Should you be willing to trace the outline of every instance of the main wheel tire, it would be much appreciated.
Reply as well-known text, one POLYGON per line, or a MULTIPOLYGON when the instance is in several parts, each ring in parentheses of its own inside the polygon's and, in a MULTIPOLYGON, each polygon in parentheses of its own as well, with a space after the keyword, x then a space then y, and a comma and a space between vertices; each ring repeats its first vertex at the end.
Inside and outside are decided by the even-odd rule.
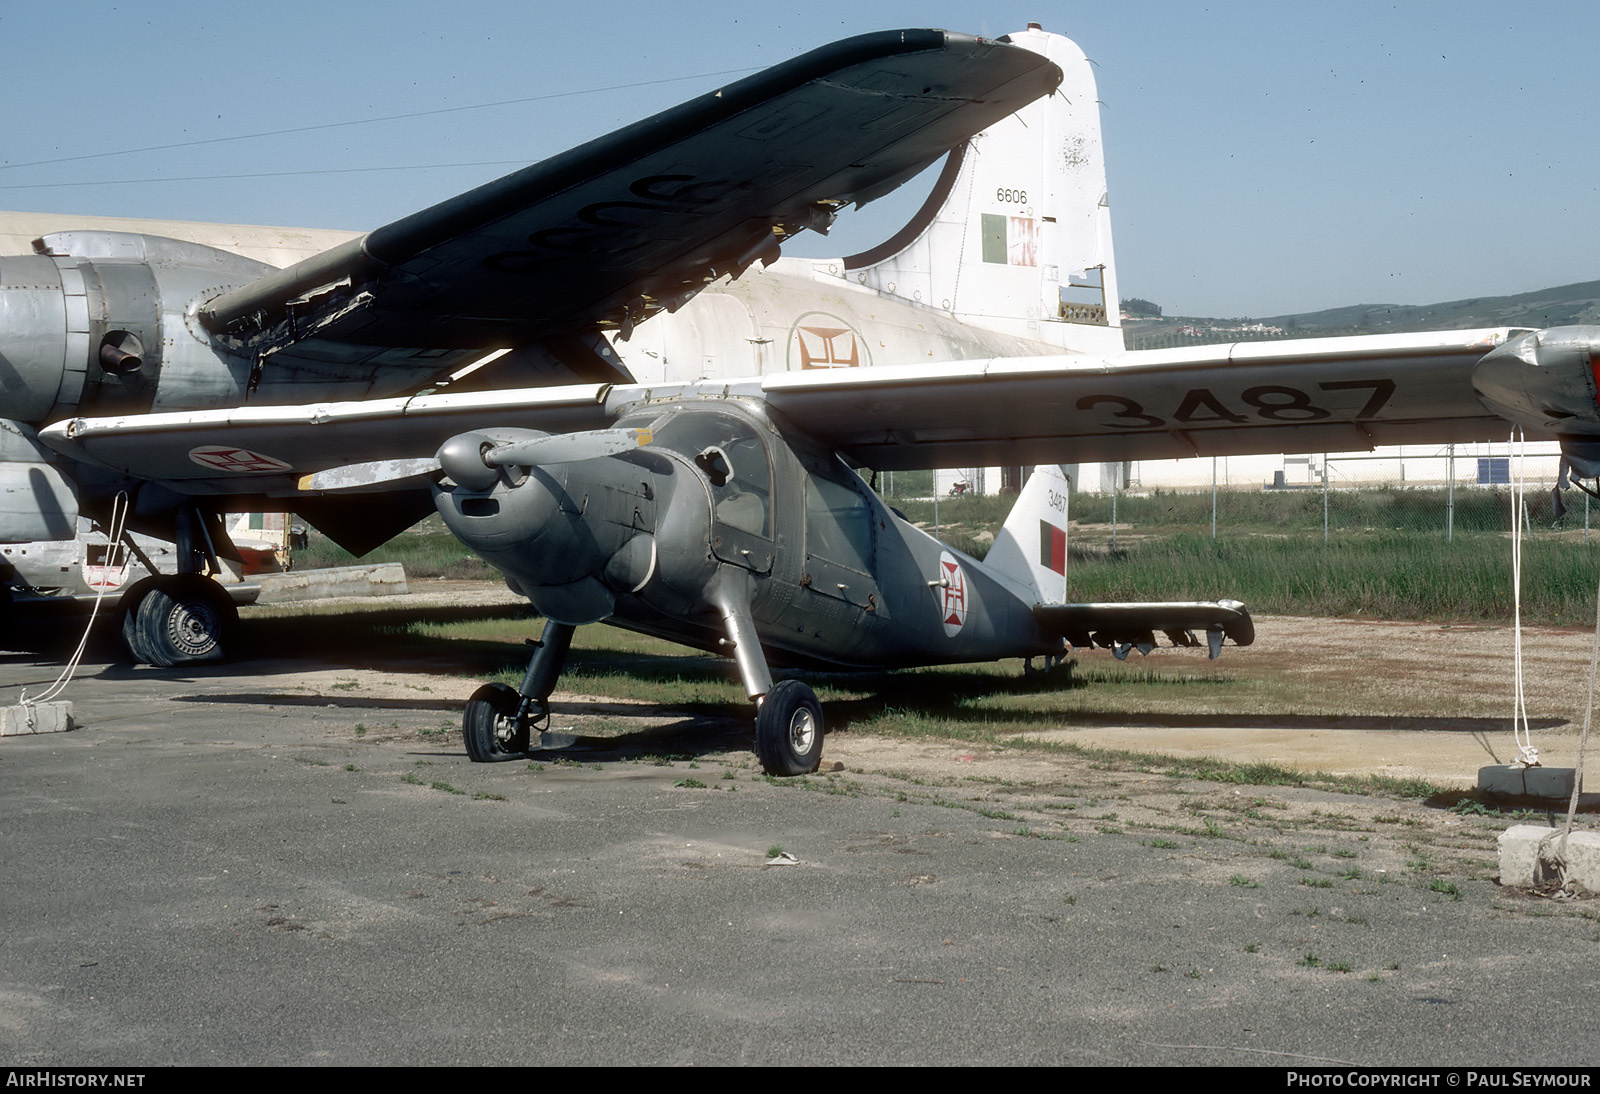
POLYGON ((145 643, 138 621, 138 608, 141 601, 123 609, 120 630, 121 640, 133 664, 154 664, 153 655, 145 643))
POLYGON ((463 740, 470 759, 476 763, 501 762, 519 758, 528 752, 530 729, 527 723, 517 724, 516 715, 521 703, 521 697, 515 689, 501 683, 489 683, 478 688, 470 698, 463 715, 463 740))
POLYGON ((119 598, 120 628, 120 639, 133 665, 154 664, 153 655, 146 645, 140 632, 138 620, 138 611, 145 598, 156 583, 154 578, 146 577, 124 590, 119 598))
POLYGON ((817 771, 822 753, 824 728, 820 704, 812 690, 799 680, 785 680, 778 683, 764 696, 757 714, 755 747, 756 753, 766 773, 775 776, 792 776, 817 771))
POLYGON ((139 604, 135 621, 136 635, 128 644, 135 654, 146 653, 151 664, 163 667, 221 659, 225 653, 237 623, 237 610, 228 594, 212 580, 200 574, 183 574, 159 580, 139 604))

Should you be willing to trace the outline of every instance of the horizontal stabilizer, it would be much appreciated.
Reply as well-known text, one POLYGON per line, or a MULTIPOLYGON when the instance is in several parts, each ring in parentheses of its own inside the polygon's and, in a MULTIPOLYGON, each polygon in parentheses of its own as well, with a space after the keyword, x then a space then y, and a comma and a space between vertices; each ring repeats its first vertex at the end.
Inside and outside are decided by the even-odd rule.
POLYGON ((1253 622, 1244 604, 1232 600, 1212 602, 1125 603, 1099 604, 1038 604, 1033 609, 1036 620, 1047 632, 1066 638, 1073 646, 1110 648, 1122 660, 1132 648, 1148 654, 1156 645, 1155 632, 1163 632, 1173 646, 1195 646, 1201 644, 1194 632, 1204 633, 1213 659, 1219 656, 1224 638, 1241 647, 1254 643, 1253 622))

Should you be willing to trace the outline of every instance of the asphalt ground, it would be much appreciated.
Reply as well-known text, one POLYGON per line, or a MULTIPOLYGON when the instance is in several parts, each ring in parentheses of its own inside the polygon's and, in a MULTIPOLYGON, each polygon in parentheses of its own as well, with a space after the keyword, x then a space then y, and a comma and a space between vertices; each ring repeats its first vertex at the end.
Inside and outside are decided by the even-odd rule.
MULTIPOLYGON (((572 743, 513 764, 469 764, 454 726, 474 679, 448 660, 385 662, 380 651, 333 651, 308 639, 306 648, 185 671, 119 667, 95 656, 69 690, 80 730, 0 742, 0 1061, 10 1065, 317 1064, 714 1064, 1595 1065, 1591 999, 1600 943, 1600 901, 1564 901, 1499 887, 1494 838, 1514 819, 1462 810, 1460 796, 1421 801, 1173 777, 1136 762, 844 733, 830 735, 823 773, 797 781, 761 778, 739 710, 723 720, 603 697, 557 694, 556 720, 572 743), (774 847, 797 861, 768 866, 774 847)), ((42 690, 57 668, 51 650, 0 654, 0 703, 42 690)))

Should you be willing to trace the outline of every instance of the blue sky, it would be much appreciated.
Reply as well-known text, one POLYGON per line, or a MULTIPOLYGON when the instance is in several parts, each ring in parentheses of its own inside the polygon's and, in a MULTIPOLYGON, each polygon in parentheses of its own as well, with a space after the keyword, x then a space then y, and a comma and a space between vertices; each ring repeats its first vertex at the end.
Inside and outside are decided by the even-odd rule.
MULTIPOLYGON (((368 229, 767 65, 842 36, 895 26, 936 26, 994 36, 1035 21, 1077 40, 1097 66, 1121 287, 1179 314, 1264 315, 1356 303, 1425 303, 1600 278, 1600 4, 1534 2, 1514 11, 1502 2, 1145 4, 760 1, 690 8, 620 0, 602 5, 402 1, 223 5, 184 0, 56 5, 0 0, 0 40, 6 44, 7 122, 0 138, 0 208, 368 229), (37 161, 509 101, 509 105, 33 166, 37 161)), ((849 253, 892 232, 910 199, 844 217, 829 239, 807 240, 806 254, 849 253)))

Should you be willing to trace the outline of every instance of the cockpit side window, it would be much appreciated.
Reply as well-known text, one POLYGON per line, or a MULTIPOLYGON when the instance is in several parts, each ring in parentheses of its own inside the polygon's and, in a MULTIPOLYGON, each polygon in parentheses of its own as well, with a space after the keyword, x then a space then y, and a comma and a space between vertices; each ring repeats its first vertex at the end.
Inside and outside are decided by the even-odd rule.
POLYGON ((705 477, 710 489, 716 522, 764 538, 771 538, 772 471, 766 444, 751 425, 732 416, 717 413, 697 412, 676 414, 659 428, 652 442, 689 458, 705 477))

